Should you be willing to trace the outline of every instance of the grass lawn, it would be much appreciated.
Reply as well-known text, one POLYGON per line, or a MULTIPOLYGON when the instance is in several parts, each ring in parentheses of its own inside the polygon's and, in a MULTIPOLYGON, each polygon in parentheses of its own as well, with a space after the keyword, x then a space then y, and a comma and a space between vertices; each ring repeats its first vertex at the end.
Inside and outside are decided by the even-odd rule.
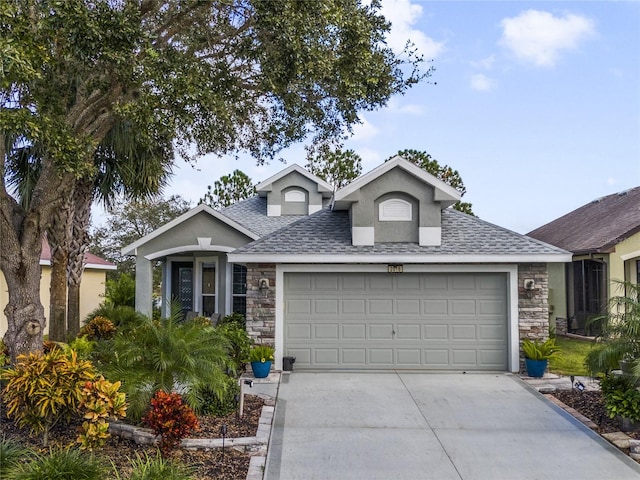
POLYGON ((584 376, 589 375, 584 364, 584 360, 587 354, 591 349, 593 344, 589 341, 581 340, 557 336, 556 343, 561 349, 557 357, 550 360, 549 369, 552 373, 563 375, 580 375, 584 376))

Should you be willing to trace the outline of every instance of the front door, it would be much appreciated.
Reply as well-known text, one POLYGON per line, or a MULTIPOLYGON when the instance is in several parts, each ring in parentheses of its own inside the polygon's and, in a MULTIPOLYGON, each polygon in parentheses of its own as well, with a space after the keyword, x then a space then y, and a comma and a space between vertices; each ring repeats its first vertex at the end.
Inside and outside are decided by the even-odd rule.
POLYGON ((182 314, 185 315, 189 311, 193 310, 193 287, 194 283, 193 272, 193 264, 190 262, 174 262, 172 265, 172 299, 180 302, 182 314))

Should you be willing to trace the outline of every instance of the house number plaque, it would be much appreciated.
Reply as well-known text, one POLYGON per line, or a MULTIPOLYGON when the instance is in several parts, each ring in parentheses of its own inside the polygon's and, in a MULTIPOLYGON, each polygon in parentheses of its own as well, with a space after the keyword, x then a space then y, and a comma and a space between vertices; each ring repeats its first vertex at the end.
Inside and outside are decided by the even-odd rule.
POLYGON ((388 265, 388 273, 403 273, 403 265, 388 265))

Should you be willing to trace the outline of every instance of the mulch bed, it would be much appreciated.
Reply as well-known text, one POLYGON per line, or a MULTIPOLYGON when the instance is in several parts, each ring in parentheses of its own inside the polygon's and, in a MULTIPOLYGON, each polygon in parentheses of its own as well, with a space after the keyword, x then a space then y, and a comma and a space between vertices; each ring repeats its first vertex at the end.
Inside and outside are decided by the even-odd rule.
MULTIPOLYGON (((208 450, 188 450, 179 448, 174 453, 173 457, 194 470, 194 480, 213 480, 217 479, 234 480, 245 480, 249 468, 250 454, 237 451, 231 448, 208 450)), ((248 437, 256 435, 262 408, 264 401, 259 397, 248 395, 245 398, 243 417, 238 419, 235 412, 225 417, 199 416, 200 430, 191 434, 190 438, 220 438, 223 424, 227 426, 226 438, 248 437)), ((138 445, 134 442, 111 435, 105 446, 96 452, 114 464, 122 477, 126 478, 131 469, 130 459, 135 459, 136 455, 154 457, 157 453, 156 447, 138 445)), ((6 440, 13 440, 40 452, 47 452, 49 448, 43 448, 39 437, 31 437, 27 429, 20 429, 6 417, 4 408, 0 404, 0 433, 6 440)), ((57 425, 52 432, 50 444, 56 446, 74 445, 77 434, 76 425, 57 425)), ((115 476, 111 476, 107 479, 115 479, 115 476)))

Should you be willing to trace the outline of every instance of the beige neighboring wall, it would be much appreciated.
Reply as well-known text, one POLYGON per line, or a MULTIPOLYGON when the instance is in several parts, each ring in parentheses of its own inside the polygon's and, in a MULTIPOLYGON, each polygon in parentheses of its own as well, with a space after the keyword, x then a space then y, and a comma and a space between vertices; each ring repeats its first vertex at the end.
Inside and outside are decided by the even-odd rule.
MULTIPOLYGON (((99 305, 103 301, 105 292, 106 270, 87 267, 83 273, 80 291, 80 316, 81 322, 84 322, 85 317, 99 305)), ((51 271, 49 266, 43 264, 40 285, 40 299, 48 322, 50 304, 49 301, 49 290, 51 271)), ((8 328, 8 324, 7 319, 4 313, 4 309, 8 302, 8 288, 4 276, 0 271, 0 338, 4 336, 8 328)), ((48 334, 48 323, 43 333, 48 334)))
POLYGON ((621 281, 626 280, 636 284, 637 278, 636 261, 640 259, 640 231, 618 243, 615 247, 615 251, 609 255, 609 288, 610 296, 621 294, 616 289, 616 281, 621 281))

